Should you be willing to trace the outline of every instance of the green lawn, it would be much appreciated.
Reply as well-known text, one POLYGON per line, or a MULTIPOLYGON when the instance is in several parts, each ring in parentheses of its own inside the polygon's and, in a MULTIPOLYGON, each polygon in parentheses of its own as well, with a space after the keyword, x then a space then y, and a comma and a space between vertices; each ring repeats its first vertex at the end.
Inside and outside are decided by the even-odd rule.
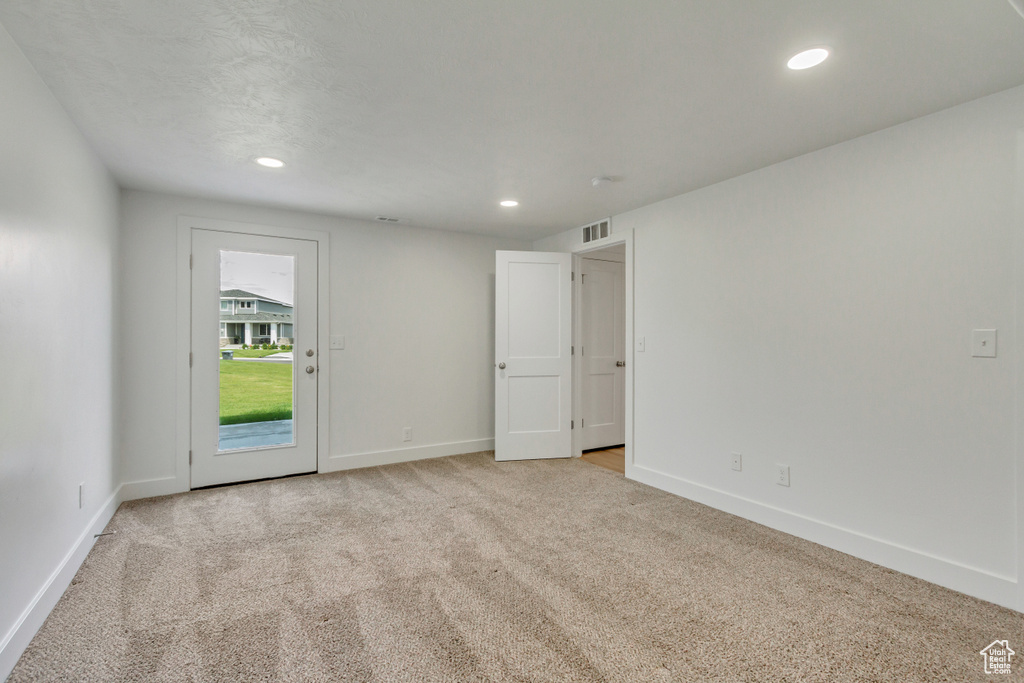
POLYGON ((230 361, 220 360, 220 425, 292 419, 292 363, 230 361))

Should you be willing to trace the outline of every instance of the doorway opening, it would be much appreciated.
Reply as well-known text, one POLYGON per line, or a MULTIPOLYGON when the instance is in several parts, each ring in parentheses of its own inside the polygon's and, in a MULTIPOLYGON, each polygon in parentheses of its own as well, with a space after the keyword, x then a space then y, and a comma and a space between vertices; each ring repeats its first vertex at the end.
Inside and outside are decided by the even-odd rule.
POLYGON ((625 243, 621 243, 579 254, 576 259, 575 296, 574 364, 576 395, 576 441, 581 453, 596 463, 624 473, 625 445, 625 379, 626 375, 625 296, 625 243))

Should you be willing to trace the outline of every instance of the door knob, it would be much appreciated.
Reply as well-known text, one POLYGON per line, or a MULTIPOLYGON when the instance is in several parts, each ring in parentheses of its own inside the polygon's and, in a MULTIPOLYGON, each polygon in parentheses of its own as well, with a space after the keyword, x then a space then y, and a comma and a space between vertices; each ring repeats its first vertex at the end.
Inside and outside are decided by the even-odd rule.
POLYGON ((504 362, 500 362, 498 365, 499 369, 504 369, 506 368, 506 364, 504 362))
POLYGON ((616 364, 617 367, 623 367, 626 365, 625 361, 617 361, 616 364))
POLYGON ((307 357, 312 357, 314 354, 314 350, 312 349, 308 349, 306 352, 307 357))
POLYGON ((314 366, 310 365, 306 367, 306 373, 308 374, 312 374, 316 371, 315 370, 314 366))

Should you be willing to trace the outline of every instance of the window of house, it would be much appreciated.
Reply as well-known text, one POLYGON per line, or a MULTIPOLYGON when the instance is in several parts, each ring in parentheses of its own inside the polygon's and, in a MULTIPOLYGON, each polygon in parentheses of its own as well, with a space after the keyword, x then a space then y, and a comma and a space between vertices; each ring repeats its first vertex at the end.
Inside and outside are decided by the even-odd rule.
POLYGON ((220 310, 223 312, 231 312, 231 300, 222 300, 220 303, 220 310))
POLYGON ((259 324, 259 328, 258 335, 265 336, 270 334, 270 324, 259 324))
POLYGON ((251 301, 242 301, 237 305, 242 309, 252 309, 253 307, 253 302, 251 301))
POLYGON ((220 337, 222 338, 226 338, 227 336, 227 324, 225 323, 221 323, 220 326, 220 337))

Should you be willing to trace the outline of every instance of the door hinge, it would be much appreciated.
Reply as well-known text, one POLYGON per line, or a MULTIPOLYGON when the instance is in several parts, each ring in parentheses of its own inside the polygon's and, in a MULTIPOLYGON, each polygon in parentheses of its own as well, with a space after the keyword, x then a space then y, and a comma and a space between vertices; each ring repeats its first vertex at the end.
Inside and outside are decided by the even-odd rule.
POLYGON ((189 352, 189 366, 190 368, 193 367, 193 352, 189 352))
POLYGON ((585 358, 585 346, 582 346, 581 344, 581 356, 584 356, 585 358))
POLYGON ((582 274, 581 275, 581 284, 585 284, 585 273, 584 273, 582 274))
POLYGON ((193 454, 192 450, 189 450, 189 465, 191 465, 192 464, 192 460, 193 454))
POLYGON ((571 420, 571 429, 574 429, 574 421, 571 420))
POLYGON ((574 346, 571 346, 571 355, 574 355, 574 346))
POLYGON ((585 419, 581 418, 581 428, 585 428, 585 419))
POLYGON ((575 281, 575 274, 573 271, 571 274, 571 281, 575 281))
POLYGON ((189 258, 189 268, 192 269, 193 267, 193 254, 190 253, 189 258))

